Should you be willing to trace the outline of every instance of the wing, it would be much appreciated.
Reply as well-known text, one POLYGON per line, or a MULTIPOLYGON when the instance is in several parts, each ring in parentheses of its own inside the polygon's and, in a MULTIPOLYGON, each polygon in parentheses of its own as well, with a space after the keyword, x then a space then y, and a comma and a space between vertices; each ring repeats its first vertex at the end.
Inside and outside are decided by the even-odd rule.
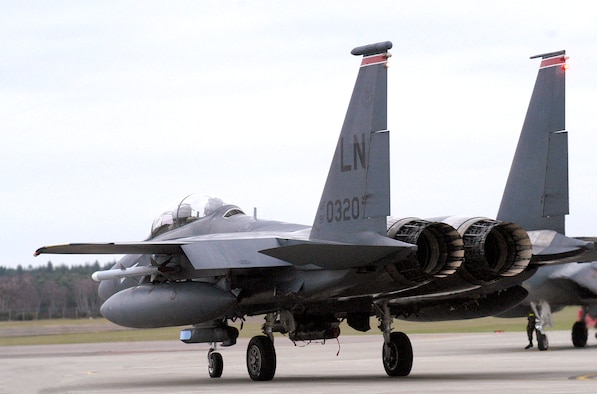
MULTIPOLYGON (((117 243, 76 243, 43 247, 36 250, 35 255, 46 254, 120 254, 161 255, 165 256, 180 255, 186 256, 194 271, 242 269, 258 269, 290 266, 295 265, 321 269, 339 270, 386 263, 388 258, 404 260, 416 252, 416 246, 387 238, 384 245, 363 245, 319 243, 301 240, 280 239, 274 236, 258 235, 231 238, 230 234, 203 236, 174 241, 117 243)), ((149 266, 148 270, 132 267, 120 267, 95 273, 94 279, 99 280, 150 275, 164 272, 149 266)), ((169 258, 164 258, 163 262, 169 262, 169 258)))
POLYGON ((34 256, 38 256, 41 254, 168 254, 166 255, 183 253, 182 246, 187 244, 187 242, 175 241, 164 241, 160 242, 146 242, 102 243, 74 243, 41 247, 34 252, 34 256))

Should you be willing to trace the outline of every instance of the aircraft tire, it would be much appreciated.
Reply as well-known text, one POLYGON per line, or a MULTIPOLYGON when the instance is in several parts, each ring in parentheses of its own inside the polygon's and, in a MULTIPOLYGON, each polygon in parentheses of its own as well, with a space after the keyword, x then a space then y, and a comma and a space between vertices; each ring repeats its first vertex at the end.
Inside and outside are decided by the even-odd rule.
POLYGON ((584 321, 578 321, 573 324, 572 330, 572 340, 574 347, 581 348, 585 347, 588 339, 588 330, 584 321))
POLYGON ((382 350, 382 359, 385 370, 388 376, 394 377, 397 376, 407 376, 411 372, 413 361, 413 352, 411 343, 407 335, 402 332, 394 332, 390 334, 390 342, 387 344, 384 343, 382 350))
POLYGON ((247 368, 250 378, 255 381, 268 381, 273 379, 276 368, 276 355, 274 346, 272 342, 268 337, 263 335, 264 336, 256 336, 251 339, 248 346, 246 356, 247 368))
POLYGON ((549 344, 547 336, 539 331, 536 331, 536 335, 538 344, 538 348, 541 352, 542 351, 548 350, 549 344))
POLYGON ((223 370, 223 358, 221 354, 216 352, 209 353, 209 359, 208 370, 210 378, 217 378, 221 377, 223 370))

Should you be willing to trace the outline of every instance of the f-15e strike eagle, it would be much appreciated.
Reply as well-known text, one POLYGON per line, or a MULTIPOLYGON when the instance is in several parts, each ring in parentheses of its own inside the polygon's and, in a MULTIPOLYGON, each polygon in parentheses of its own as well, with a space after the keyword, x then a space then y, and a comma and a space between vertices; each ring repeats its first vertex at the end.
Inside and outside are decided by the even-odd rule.
MULTIPOLYGON (((497 218, 499 220, 516 222, 527 230, 549 229, 565 235, 565 215, 569 213, 568 158, 567 133, 565 127, 565 85, 566 63, 565 50, 550 54, 542 61, 537 83, 543 89, 535 91, 523 127, 497 218)), ((581 319, 572 325, 571 337, 574 347, 585 347, 588 337, 586 316, 597 317, 597 262, 583 264, 572 263, 542 267, 529 279, 522 284, 529 294, 519 305, 498 316, 503 317, 522 317, 534 313, 536 320, 538 350, 548 350, 548 339, 542 328, 551 324, 551 314, 568 305, 580 305, 582 309, 581 319)))
MULTIPOLYGON (((382 363, 388 376, 407 376, 414 362, 411 342, 406 334, 392 331, 393 318, 418 316, 456 306, 461 318, 495 315, 511 308, 524 299, 528 293, 519 285, 544 264, 593 260, 595 243, 570 238, 551 230, 525 231, 520 225, 478 217, 448 217, 436 220, 390 218, 389 132, 387 126, 387 66, 392 42, 381 42, 352 49, 352 54, 362 58, 356 82, 320 201, 316 208, 312 226, 261 220, 245 214, 240 208, 213 197, 188 196, 154 221, 151 236, 143 242, 96 244, 72 244, 43 247, 34 253, 79 254, 126 254, 112 269, 94 273, 93 278, 100 281, 99 294, 104 301, 100 312, 111 322, 130 327, 192 326, 181 331, 180 339, 187 343, 212 343, 208 356, 210 377, 220 377, 223 369, 223 360, 215 345, 231 346, 237 342, 238 330, 227 323, 247 316, 264 315, 263 334, 252 338, 248 344, 246 362, 250 379, 261 381, 273 379, 277 367, 273 333, 283 333, 293 342, 333 339, 339 337, 341 320, 360 332, 370 330, 370 317, 377 316, 383 337, 382 363)), ((543 88, 552 76, 538 82, 532 99, 539 101, 533 111, 550 110, 543 88)), ((562 55, 542 55, 542 66, 548 67, 562 55)))

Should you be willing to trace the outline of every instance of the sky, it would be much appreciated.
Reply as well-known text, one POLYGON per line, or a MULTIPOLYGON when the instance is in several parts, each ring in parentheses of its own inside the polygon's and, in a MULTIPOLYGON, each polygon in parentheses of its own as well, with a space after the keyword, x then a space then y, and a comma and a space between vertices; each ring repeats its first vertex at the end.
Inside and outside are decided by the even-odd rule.
POLYGON ((298 1, 104 1, 100 2, 6 0, 0 3, 0 213, 0 266, 30 266, 111 262, 115 256, 32 255, 39 246, 76 242, 111 242, 144 240, 149 234, 152 222, 171 202, 196 191, 218 196, 252 214, 255 207, 260 218, 307 224, 312 223, 361 60, 349 54, 353 47, 380 41, 392 40, 388 88, 388 123, 391 134, 392 215, 400 217, 462 215, 495 217, 537 73, 539 60, 529 56, 564 49, 568 54, 566 123, 569 134, 570 214, 567 219, 567 234, 574 236, 597 235, 597 154, 597 120, 594 114, 597 101, 597 3, 582 1, 298 1))

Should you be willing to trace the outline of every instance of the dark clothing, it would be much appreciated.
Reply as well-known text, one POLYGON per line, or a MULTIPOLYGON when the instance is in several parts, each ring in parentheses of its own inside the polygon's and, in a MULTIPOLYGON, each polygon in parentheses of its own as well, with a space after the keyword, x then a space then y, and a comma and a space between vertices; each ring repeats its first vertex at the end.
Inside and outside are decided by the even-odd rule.
POLYGON ((536 319, 535 315, 532 313, 528 315, 527 334, 529 341, 529 343, 532 344, 533 337, 533 333, 535 329, 536 319))

